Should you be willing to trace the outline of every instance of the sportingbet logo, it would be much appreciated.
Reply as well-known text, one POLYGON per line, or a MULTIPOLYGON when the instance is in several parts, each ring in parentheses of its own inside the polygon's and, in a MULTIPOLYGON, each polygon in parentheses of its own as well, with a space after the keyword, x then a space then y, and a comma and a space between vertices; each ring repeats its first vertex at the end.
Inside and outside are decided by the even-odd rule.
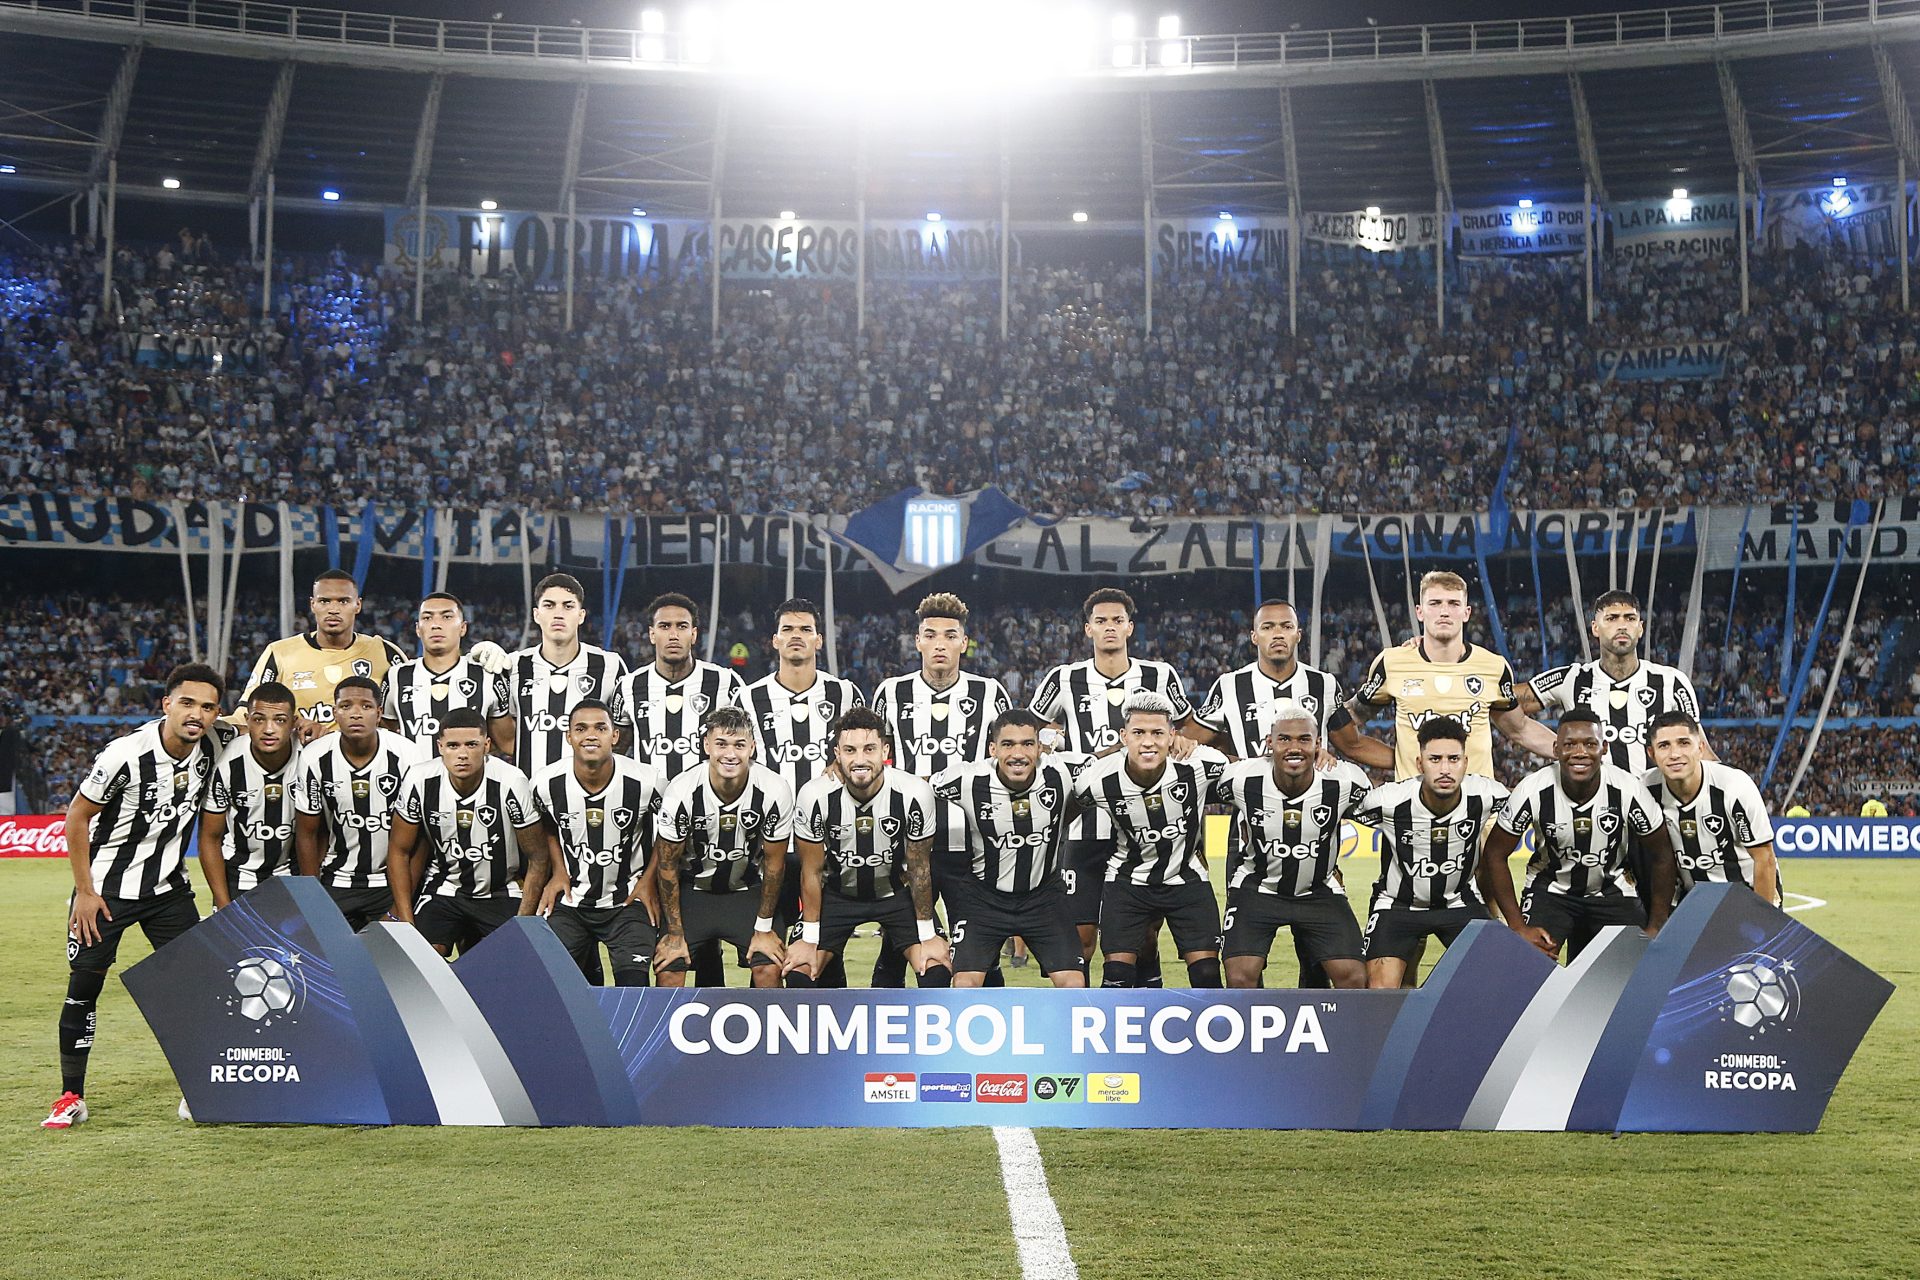
POLYGON ((917 1101, 917 1089, 916 1076, 911 1073, 867 1073, 864 1078, 864 1100, 869 1103, 910 1103, 917 1101))
POLYGON ((964 1073, 924 1073, 919 1078, 919 1101, 924 1102, 947 1102, 964 1103, 972 1101, 974 1094, 974 1081, 971 1075, 964 1073))
POLYGON ((1028 1077, 1024 1074, 977 1074, 974 1078, 974 1097, 978 1103, 1025 1103, 1028 1099, 1028 1077))
POLYGON ((0 857, 67 856, 64 816, 40 815, 0 818, 0 857))
POLYGON ((1087 1101, 1094 1103, 1135 1104, 1140 1101, 1140 1076, 1136 1073, 1099 1073, 1087 1077, 1087 1101))

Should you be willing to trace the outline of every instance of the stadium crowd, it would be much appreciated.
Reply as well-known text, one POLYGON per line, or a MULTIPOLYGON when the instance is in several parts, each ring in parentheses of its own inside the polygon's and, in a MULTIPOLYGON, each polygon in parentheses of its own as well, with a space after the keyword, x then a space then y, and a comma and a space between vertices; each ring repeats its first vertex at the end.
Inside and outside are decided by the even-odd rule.
POLYGON ((277 262, 273 328, 252 343, 258 272, 188 238, 193 248, 119 249, 113 322, 99 315, 98 257, 79 243, 0 254, 0 472, 15 489, 170 496, 628 510, 851 510, 912 483, 947 492, 996 483, 1029 509, 1055 514, 1486 508, 1505 466, 1507 502, 1533 508, 1900 494, 1920 485, 1920 335, 1887 270, 1801 250, 1755 260, 1752 314, 1742 317, 1729 263, 1614 261, 1602 273, 1599 320, 1589 326, 1573 261, 1463 260, 1438 333, 1427 274, 1388 265, 1316 268, 1303 282, 1300 337, 1288 339, 1285 283, 1260 276, 1179 278, 1156 285, 1154 336, 1142 338, 1140 268, 1021 267, 1012 283, 1010 343, 998 343, 995 287, 875 285, 863 337, 845 291, 807 284, 724 289, 722 341, 711 344, 703 279, 583 287, 574 333, 564 331, 558 295, 514 280, 430 276, 423 324, 412 323, 412 279, 383 266, 351 267, 343 253, 277 262), (1699 339, 1730 342, 1723 376, 1661 383, 1606 380, 1594 362, 1601 347, 1699 339), (221 353, 221 372, 143 364, 141 334, 201 338, 221 353))

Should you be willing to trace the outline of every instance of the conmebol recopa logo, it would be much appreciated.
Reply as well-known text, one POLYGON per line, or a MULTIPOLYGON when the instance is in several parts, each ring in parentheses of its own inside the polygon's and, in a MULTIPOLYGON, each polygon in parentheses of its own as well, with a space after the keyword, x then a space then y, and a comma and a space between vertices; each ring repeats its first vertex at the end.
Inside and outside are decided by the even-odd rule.
POLYGON ((917 1087, 916 1076, 912 1073, 867 1073, 864 1078, 864 1100, 869 1103, 910 1103, 917 1101, 917 1087))

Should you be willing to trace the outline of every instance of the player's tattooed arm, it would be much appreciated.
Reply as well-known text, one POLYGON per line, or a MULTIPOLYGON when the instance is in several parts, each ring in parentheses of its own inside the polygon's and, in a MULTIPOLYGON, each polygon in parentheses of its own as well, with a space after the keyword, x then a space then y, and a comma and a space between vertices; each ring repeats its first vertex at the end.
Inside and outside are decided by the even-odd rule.
POLYGON ((1645 931, 1649 937, 1656 936, 1671 913, 1677 878, 1677 869, 1668 826, 1662 821, 1647 835, 1635 837, 1645 855, 1649 871, 1651 902, 1648 909, 1648 921, 1645 931))
POLYGON ((415 883, 414 851, 419 841, 420 827, 395 812, 392 816, 388 845, 387 877, 393 901, 392 916, 403 923, 413 923, 414 918, 412 906, 415 883))
POLYGON ((787 840, 763 840, 762 853, 762 886, 757 915, 763 918, 773 917, 778 906, 783 885, 786 860, 787 840))
MULTIPOLYGON (((554 873, 555 861, 552 855, 552 846, 540 824, 536 822, 515 830, 514 837, 518 842, 525 868, 521 902, 518 915, 544 914, 542 907, 544 893, 554 873)), ((557 877, 562 884, 566 880, 563 863, 557 877)))
POLYGON ((933 892, 931 882, 931 851, 932 841, 930 837, 908 840, 906 855, 906 877, 916 918, 920 920, 932 920, 934 916, 933 892))
POLYGON ((1525 940, 1549 955, 1557 954, 1560 943, 1540 927, 1528 924, 1523 916, 1512 879, 1509 859, 1518 845, 1518 837, 1496 823, 1487 837, 1480 856, 1477 878, 1481 888, 1507 925, 1525 940))
POLYGON ((681 860, 685 850, 685 842, 663 838, 656 840, 654 862, 659 894, 660 935, 655 951, 655 968, 664 976, 670 973, 677 977, 683 974, 690 957, 685 940, 681 909, 680 886, 681 860), (668 966, 679 964, 679 969, 669 970, 668 966))

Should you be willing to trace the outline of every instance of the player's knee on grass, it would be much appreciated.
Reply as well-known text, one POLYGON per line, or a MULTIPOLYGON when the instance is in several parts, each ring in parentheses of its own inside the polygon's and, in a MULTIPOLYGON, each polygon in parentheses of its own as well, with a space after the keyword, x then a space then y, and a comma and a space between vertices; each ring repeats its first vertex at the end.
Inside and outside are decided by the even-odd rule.
POLYGON ((1365 966, 1359 959, 1326 960, 1322 966, 1336 989, 1364 989, 1367 985, 1367 975, 1365 966))
POLYGON ((1054 987, 1060 989, 1085 989, 1088 985, 1087 975, 1077 968, 1059 970, 1046 975, 1054 987))
POLYGON ((983 971, 958 971, 953 974, 951 985, 956 988, 978 988, 982 986, 986 975, 983 971))
POLYGON ((781 977, 778 964, 769 959, 757 956, 749 958, 754 960, 751 969, 751 987, 758 989, 769 989, 778 988, 781 984, 781 977))
POLYGON ((1131 956, 1123 959, 1117 956, 1109 956, 1104 960, 1101 984, 1102 988, 1115 989, 1125 988, 1130 989, 1137 985, 1137 968, 1131 956))
POLYGON ((1082 950, 1083 959, 1091 966, 1095 955, 1097 936, 1097 926, 1093 924, 1081 924, 1076 926, 1082 950))
POLYGON ((1253 989, 1261 986, 1265 964, 1264 958, 1257 956, 1232 956, 1225 960, 1225 978, 1228 987, 1239 989, 1253 989))
POLYGON ((1190 988, 1222 988, 1222 963, 1217 956, 1205 956, 1198 958, 1190 958, 1186 960, 1190 988))

